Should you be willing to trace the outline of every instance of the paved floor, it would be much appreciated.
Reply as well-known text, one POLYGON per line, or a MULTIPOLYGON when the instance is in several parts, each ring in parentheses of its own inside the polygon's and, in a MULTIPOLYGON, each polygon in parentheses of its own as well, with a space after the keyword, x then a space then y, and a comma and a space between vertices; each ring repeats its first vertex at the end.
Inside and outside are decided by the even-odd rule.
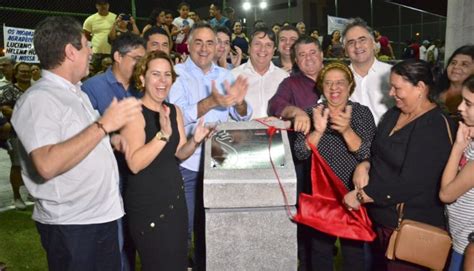
MULTIPOLYGON (((11 165, 10 160, 8 154, 4 149, 0 149, 0 211, 8 210, 14 208, 12 204, 13 204, 13 195, 11 187, 9 180, 10 169, 11 165)), ((23 185, 20 190, 20 191, 24 200, 26 200, 27 192, 26 188, 23 185)))

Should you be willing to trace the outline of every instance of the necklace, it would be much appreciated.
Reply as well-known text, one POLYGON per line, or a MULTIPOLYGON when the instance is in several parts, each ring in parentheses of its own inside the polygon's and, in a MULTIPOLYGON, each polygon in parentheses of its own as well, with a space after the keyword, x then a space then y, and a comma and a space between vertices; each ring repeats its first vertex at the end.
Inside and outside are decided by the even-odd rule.
POLYGON ((391 131, 389 135, 390 136, 404 127, 408 124, 410 123, 421 115, 432 109, 436 105, 434 105, 430 103, 428 107, 420 110, 419 112, 411 115, 406 114, 402 113, 399 116, 397 121, 395 125, 391 131), (406 116, 408 117, 403 117, 406 116))

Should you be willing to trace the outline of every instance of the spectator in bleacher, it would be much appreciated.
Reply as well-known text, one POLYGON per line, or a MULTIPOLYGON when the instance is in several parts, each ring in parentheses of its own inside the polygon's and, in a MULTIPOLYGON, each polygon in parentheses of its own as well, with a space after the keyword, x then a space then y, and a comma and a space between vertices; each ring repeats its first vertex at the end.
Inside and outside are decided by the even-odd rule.
POLYGON ((108 0, 96 0, 96 8, 98 12, 94 14, 89 16, 84 22, 83 27, 86 37, 92 44, 92 48, 93 54, 92 59, 92 63, 97 70, 99 69, 102 58, 106 56, 110 56, 111 46, 108 41, 108 35, 115 22, 117 15, 109 11, 110 6, 108 0))
POLYGON ((424 40, 419 48, 419 59, 422 60, 427 61, 427 50, 430 44, 430 41, 426 40, 424 40))
POLYGON ((351 62, 350 68, 354 74, 354 78, 356 85, 355 89, 350 98, 352 101, 357 102, 368 107, 371 111, 377 125, 382 116, 393 103, 388 94, 390 89, 389 78, 391 65, 378 61, 375 56, 375 40, 372 29, 368 26, 366 22, 360 18, 352 18, 349 22, 343 32, 343 42, 345 51, 351 62))
POLYGON ((113 61, 111 57, 104 57, 101 62, 100 72, 99 70, 96 74, 104 73, 107 69, 109 67, 112 65, 113 61))
POLYGON ((114 23, 114 24, 110 30, 108 37, 108 41, 111 45, 115 39, 122 34, 130 32, 139 35, 140 33, 137 26, 134 17, 129 14, 122 13, 117 16, 117 17, 114 23))
POLYGON ((229 70, 231 70, 236 67, 238 67, 241 63, 242 56, 242 52, 240 48, 236 46, 234 48, 235 51, 232 51, 230 42, 231 34, 228 28, 221 26, 215 27, 217 37, 217 45, 216 54, 214 58, 214 62, 219 66, 229 70))
POLYGON ((201 21, 199 14, 198 14, 194 11, 190 11, 188 15, 190 19, 191 18, 194 22, 195 23, 197 23, 201 21))
POLYGON ((277 37, 278 43, 278 58, 273 59, 273 64, 281 68, 290 73, 291 73, 293 67, 294 61, 291 57, 291 48, 296 41, 300 36, 299 32, 295 27, 291 25, 287 25, 282 27, 279 32, 277 37))
POLYGON ((449 113, 453 116, 457 116, 457 108, 462 100, 462 85, 465 79, 474 73, 474 45, 464 45, 455 50, 448 60, 446 68, 439 81, 439 91, 440 89, 439 99, 444 105, 449 113))
POLYGON ((278 34, 281 28, 281 25, 278 23, 274 23, 272 26, 272 31, 274 32, 276 37, 278 37, 278 34))
POLYGON ((310 35, 312 37, 315 39, 319 40, 319 31, 315 29, 315 30, 312 31, 310 35))
POLYGON ((189 16, 190 5, 185 2, 181 2, 178 6, 179 17, 175 18, 172 23, 175 27, 171 32, 172 37, 175 37, 175 51, 181 54, 189 54, 187 41, 188 35, 194 23, 194 22, 189 16))
POLYGON ((1 56, 0 59, 0 74, 2 77, 0 80, 0 87, 11 83, 13 76, 13 63, 12 59, 6 56, 1 56))
MULTIPOLYGON (((174 25, 173 24, 174 16, 173 11, 165 9, 164 11, 165 13, 165 22, 163 26, 165 29, 166 27, 166 32, 171 36, 171 40, 174 44, 175 38, 176 40, 176 35, 173 36, 172 33, 177 31, 177 27, 174 25)), ((172 46, 171 48, 173 48, 172 46)))
POLYGON ((328 48, 326 52, 326 56, 329 58, 343 58, 344 56, 344 47, 341 41, 341 34, 339 30, 336 30, 332 32, 331 37, 331 41, 328 48))
POLYGON ((232 70, 232 73, 235 77, 242 76, 247 79, 249 86, 245 99, 254 110, 252 118, 262 118, 268 116, 267 108, 269 99, 276 93, 278 87, 282 80, 289 76, 287 72, 273 64, 272 60, 276 47, 276 40, 274 32, 268 28, 261 28, 254 31, 250 38, 249 55, 249 61, 232 70))
POLYGON ((266 23, 261 19, 256 19, 258 20, 255 20, 253 24, 253 28, 254 30, 258 28, 263 28, 267 27, 266 23))
POLYGON ((145 39, 146 45, 146 50, 147 52, 159 50, 164 52, 169 55, 171 51, 171 41, 170 36, 166 33, 164 29, 159 27, 153 26, 146 31, 144 32, 143 37, 145 39))
POLYGON ((33 84, 37 82, 41 77, 41 69, 39 65, 40 64, 32 64, 31 67, 31 73, 32 77, 31 80, 31 84, 33 84))
POLYGON ((385 56, 386 56, 392 59, 395 59, 395 57, 390 41, 387 36, 382 36, 379 31, 374 31, 374 35, 376 42, 378 42, 380 45, 380 49, 378 53, 378 57, 385 56))
POLYGON ((243 31, 242 27, 242 23, 238 21, 236 21, 233 26, 233 31, 231 41, 232 43, 232 47, 236 46, 240 48, 243 52, 243 56, 246 56, 248 53, 249 40, 245 33, 243 31))
POLYGON ((300 36, 306 35, 306 26, 304 22, 301 21, 296 24, 296 27, 298 31, 300 36))
MULTIPOLYGON (((29 64, 22 62, 15 63, 13 70, 13 74, 12 83, 4 86, 0 88, 0 103, 2 114, 8 122, 10 122, 14 106, 18 100, 28 89, 31 85, 31 70, 29 64)), ((12 187, 14 204, 15 208, 22 210, 26 209, 26 206, 20 195, 20 188, 23 184, 24 186, 21 174, 20 155, 20 148, 18 138, 15 132, 11 131, 9 138, 7 140, 7 150, 11 160, 10 181, 12 187)))
POLYGON ((146 31, 152 27, 155 26, 159 28, 162 28, 171 36, 170 30, 166 26, 166 14, 164 10, 157 8, 155 8, 151 13, 148 22, 142 30, 141 36, 142 35, 143 36, 146 31))
POLYGON ((232 7, 228 6, 224 8, 224 16, 226 16, 230 21, 230 25, 232 26, 236 20, 235 19, 235 11, 232 7))
POLYGON ((209 10, 209 14, 211 18, 209 22, 211 26, 215 28, 215 27, 220 26, 227 27, 230 31, 232 24, 231 26, 231 22, 228 17, 223 16, 221 12, 221 8, 217 3, 213 3, 212 5, 211 3, 209 10))

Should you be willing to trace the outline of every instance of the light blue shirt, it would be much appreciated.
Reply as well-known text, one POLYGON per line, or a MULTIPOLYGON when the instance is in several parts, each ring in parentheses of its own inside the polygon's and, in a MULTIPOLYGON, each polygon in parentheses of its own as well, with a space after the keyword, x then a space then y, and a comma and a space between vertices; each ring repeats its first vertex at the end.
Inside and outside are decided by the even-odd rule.
MULTIPOLYGON (((179 106, 183 114, 185 132, 188 137, 193 134, 198 120, 197 113, 198 102, 206 98, 211 95, 211 82, 215 81, 216 87, 221 94, 226 94, 223 85, 225 81, 232 83, 235 79, 229 70, 219 67, 213 63, 208 73, 205 74, 189 57, 185 63, 175 65, 175 70, 178 76, 170 91, 168 99, 170 103, 179 106)), ((249 120, 252 114, 251 106, 247 106, 247 116, 240 116, 234 107, 220 107, 214 108, 209 111, 203 116, 206 123, 221 122, 225 122, 231 119, 238 121, 244 121, 249 120)), ((190 158, 182 162, 181 166, 193 171, 199 171, 200 161, 202 148, 198 148, 190 158)))

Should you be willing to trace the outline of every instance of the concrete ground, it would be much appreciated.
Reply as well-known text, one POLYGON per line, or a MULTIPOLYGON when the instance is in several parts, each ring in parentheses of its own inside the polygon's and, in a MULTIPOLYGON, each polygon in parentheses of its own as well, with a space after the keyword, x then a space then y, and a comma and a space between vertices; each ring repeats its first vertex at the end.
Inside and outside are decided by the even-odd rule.
MULTIPOLYGON (((4 211, 6 210, 13 209, 13 195, 11 186, 9 180, 10 171, 11 163, 7 151, 3 149, 0 149, 0 211, 4 211)), ((20 190, 23 199, 26 203, 27 193, 26 189, 23 185, 20 190)), ((27 204, 32 204, 31 202, 27 202, 27 204)))

